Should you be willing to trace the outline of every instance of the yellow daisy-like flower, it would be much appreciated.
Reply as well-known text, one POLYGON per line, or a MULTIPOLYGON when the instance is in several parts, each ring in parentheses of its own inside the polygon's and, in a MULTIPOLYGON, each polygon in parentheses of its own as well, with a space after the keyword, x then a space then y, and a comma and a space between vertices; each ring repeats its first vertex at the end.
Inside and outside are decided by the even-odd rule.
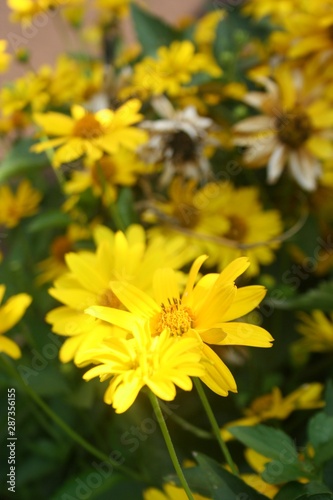
POLYGON ((0 72, 6 72, 11 61, 11 55, 6 52, 7 46, 7 41, 5 40, 0 39, 0 72))
POLYGON ((168 47, 164 46, 157 49, 157 58, 147 57, 134 66, 134 73, 131 88, 140 93, 145 92, 149 95, 157 95, 167 93, 172 96, 176 96, 182 93, 183 86, 190 83, 192 76, 200 72, 204 72, 214 77, 218 77, 223 73, 211 55, 196 52, 194 44, 187 40, 185 41, 175 41, 168 47))
POLYGON ((282 420, 287 418, 293 411, 309 409, 315 409, 323 407, 325 403, 321 398, 323 390, 323 385, 319 383, 311 383, 302 385, 297 389, 284 397, 278 387, 274 387, 271 393, 266 394, 257 398, 251 403, 250 407, 244 410, 245 417, 228 423, 221 431, 222 436, 224 440, 234 439, 228 429, 235 426, 246 426, 255 425, 269 419, 277 419, 282 420))
POLYGON ((253 16, 257 19, 261 19, 267 16, 271 16, 272 19, 278 24, 282 22, 286 19, 292 17, 305 5, 311 3, 306 0, 278 0, 280 1, 272 0, 248 0, 244 3, 243 10, 244 14, 253 16))
POLYGON ((74 171, 70 178, 65 184, 64 189, 67 194, 74 194, 81 193, 91 187, 94 195, 101 198, 106 207, 117 199, 117 186, 131 186, 135 184, 140 174, 146 174, 151 172, 152 168, 140 160, 134 152, 121 147, 114 155, 105 155, 93 164, 84 165, 84 170, 74 171))
MULTIPOLYGON (((20 293, 9 298, 0 308, 0 351, 5 353, 14 359, 18 359, 21 355, 21 351, 18 345, 12 340, 2 335, 18 323, 33 300, 28 294, 20 293)), ((1 304, 6 290, 5 285, 0 285, 0 302, 1 304)))
POLYGON ((201 353, 198 348, 199 343, 196 339, 190 338, 176 340, 167 328, 157 337, 152 336, 148 324, 132 322, 133 315, 125 311, 117 311, 117 325, 121 328, 131 323, 131 332, 134 337, 130 339, 112 338, 108 339, 99 349, 88 351, 78 358, 78 363, 90 361, 99 364, 84 374, 84 379, 88 380, 99 375, 101 382, 113 376, 104 396, 104 400, 107 404, 111 404, 117 413, 123 413, 132 405, 141 389, 146 386, 161 399, 168 401, 174 400, 176 393, 176 385, 184 390, 189 391, 193 388, 191 377, 203 376, 204 369, 200 364, 201 353))
POLYGON ((234 130, 235 136, 233 141, 236 145, 248 147, 243 157, 244 163, 250 167, 259 167, 267 165, 267 181, 271 184, 275 183, 281 175, 284 168, 287 164, 291 174, 302 188, 310 191, 316 189, 317 181, 322 175, 321 161, 331 157, 333 153, 333 115, 330 102, 326 99, 321 87, 313 85, 311 89, 301 73, 292 71, 287 66, 283 65, 277 68, 274 74, 275 81, 263 77, 257 80, 265 86, 266 92, 250 92, 244 96, 244 101, 261 111, 261 115, 244 119, 235 125, 234 130))
POLYGON ((74 161, 83 156, 90 162, 95 162, 101 158, 104 153, 112 154, 118 151, 121 146, 133 150, 145 141, 147 136, 144 131, 132 126, 142 119, 142 115, 138 113, 141 106, 140 100, 132 99, 124 104, 116 110, 104 109, 94 113, 89 112, 79 105, 74 105, 71 110, 71 116, 55 112, 35 115, 35 121, 42 129, 42 133, 56 138, 39 143, 33 147, 33 151, 38 153, 54 147, 59 148, 54 152, 53 163, 55 167, 74 161))
MULTIPOLYGON (((229 391, 237 392, 236 384, 230 371, 219 357, 207 344, 226 345, 244 345, 260 347, 270 347, 273 339, 267 331, 260 327, 246 323, 231 321, 246 314, 259 304, 266 292, 263 286, 250 286, 238 289, 233 281, 246 270, 249 265, 247 258, 237 259, 226 267, 221 274, 209 274, 200 279, 195 286, 200 267, 207 257, 202 255, 193 263, 184 292, 181 297, 176 273, 170 268, 157 269, 153 278, 154 299, 146 293, 129 283, 119 281, 110 283, 110 287, 120 302, 135 316, 150 323, 152 337, 159 336, 167 328, 174 338, 195 338, 201 342, 202 362, 205 368, 205 373, 200 379, 218 395, 226 396, 229 391)), ((88 314, 113 324, 117 321, 117 310, 108 307, 94 306, 87 309, 88 314)), ((124 322, 123 327, 131 331, 131 322, 126 326, 124 322)))
POLYGON ((63 345, 60 351, 60 358, 62 362, 67 362, 74 358, 76 354, 85 351, 91 344, 96 345, 110 332, 110 326, 105 327, 104 323, 96 320, 84 313, 85 309, 96 304, 110 307, 124 309, 124 306, 112 291, 109 285, 110 281, 119 280, 123 282, 130 282, 147 291, 151 290, 153 272, 160 267, 162 262, 178 268, 182 267, 189 259, 188 253, 181 240, 169 242, 165 237, 154 238, 147 242, 144 230, 140 225, 132 225, 123 233, 119 231, 115 234, 108 228, 101 226, 94 229, 94 236, 97 246, 96 252, 81 251, 77 253, 69 253, 64 256, 69 271, 56 280, 54 287, 49 290, 50 294, 64 305, 49 312, 46 317, 47 321, 52 324, 52 331, 58 334, 69 337, 63 345), (92 326, 99 324, 98 336, 96 330, 92 334, 92 326))
POLYGON ((306 352, 318 352, 325 353, 333 350, 333 313, 328 316, 320 310, 315 310, 308 314, 302 312, 298 314, 298 318, 302 321, 297 325, 296 329, 303 337, 303 338, 293 343, 293 349, 306 352))
POLYGON ((151 229, 153 234, 166 233, 172 237, 176 235, 183 234, 184 239, 193 246, 193 249, 197 254, 207 252, 210 256, 207 266, 217 264, 221 270, 235 258, 242 256, 249 257, 251 265, 247 271, 248 275, 253 276, 259 273, 260 265, 268 265, 273 261, 274 257, 273 249, 277 248, 278 243, 270 243, 271 239, 278 237, 282 231, 282 224, 279 212, 275 210, 264 210, 259 200, 259 191, 253 187, 234 188, 229 182, 208 183, 203 188, 199 189, 194 181, 184 183, 179 177, 171 184, 169 192, 170 201, 153 203, 151 212, 148 210, 144 217, 151 222, 156 222, 160 213, 160 220, 159 225, 151 229), (167 221, 163 224, 164 216, 167 216, 167 221))
MULTIPOLYGON (((159 490, 155 488, 149 488, 143 492, 143 496, 144 500, 187 500, 188 497, 185 491, 181 488, 171 484, 163 484, 163 491, 159 490)), ((196 493, 193 493, 194 500, 208 500, 208 498, 196 493)))
POLYGON ((37 190, 33 188, 28 180, 23 180, 18 186, 15 193, 12 190, 9 185, 4 185, 0 186, 0 224, 2 224, 9 228, 17 226, 21 219, 35 214, 38 210, 38 206, 42 198, 42 196, 37 190))

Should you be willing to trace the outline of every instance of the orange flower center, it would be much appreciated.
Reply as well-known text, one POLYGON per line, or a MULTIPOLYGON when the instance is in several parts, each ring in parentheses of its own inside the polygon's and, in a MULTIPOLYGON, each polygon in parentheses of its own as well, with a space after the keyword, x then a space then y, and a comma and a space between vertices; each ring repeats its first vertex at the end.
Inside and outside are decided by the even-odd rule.
POLYGON ((73 244, 66 235, 63 235, 58 237, 52 242, 51 247, 51 254, 55 257, 58 262, 64 263, 65 261, 65 254, 73 250, 73 244))
POLYGON ((173 336, 181 336, 193 327, 195 319, 193 314, 190 308, 182 305, 180 300, 174 298, 172 303, 169 299, 169 305, 161 304, 162 311, 154 318, 154 324, 152 330, 155 335, 160 335, 164 329, 168 328, 173 336))
POLYGON ((76 122, 73 131, 73 135, 76 137, 80 137, 86 139, 93 139, 99 137, 103 134, 103 130, 102 126, 95 117, 92 113, 86 113, 83 117, 76 122))
POLYGON ((279 139, 283 143, 291 148, 296 149, 300 147, 311 135, 312 130, 310 120, 306 114, 302 112, 290 112, 278 117, 276 121, 277 133, 279 139))
POLYGON ((230 225, 229 229, 223 236, 228 239, 240 242, 243 242, 246 236, 248 228, 246 222, 241 217, 234 215, 230 215, 228 218, 230 225))
POLYGON ((107 157, 103 157, 93 165, 91 173, 93 182, 96 185, 102 185, 106 181, 110 182, 116 172, 116 166, 111 159, 107 157))
POLYGON ((180 202, 175 205, 174 216, 178 219, 181 226, 187 228, 191 229, 195 228, 199 221, 200 212, 197 208, 190 204, 182 203, 180 202))

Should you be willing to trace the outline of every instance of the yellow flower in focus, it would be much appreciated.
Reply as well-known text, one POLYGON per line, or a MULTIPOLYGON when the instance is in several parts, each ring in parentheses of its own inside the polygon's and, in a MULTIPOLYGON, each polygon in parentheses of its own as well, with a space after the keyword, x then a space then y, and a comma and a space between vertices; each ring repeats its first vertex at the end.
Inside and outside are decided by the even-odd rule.
POLYGON ((287 418, 293 411, 300 410, 322 408, 325 404, 321 397, 323 390, 323 385, 319 383, 311 383, 302 385, 297 389, 284 397, 278 387, 274 387, 271 393, 266 394, 255 399, 248 408, 244 410, 245 417, 228 423, 221 431, 222 437, 225 440, 234 439, 228 429, 235 426, 246 426, 255 425, 269 419, 277 419, 282 420, 287 418))
MULTIPOLYGON (((159 490, 155 488, 149 488, 143 492, 143 499, 146 500, 187 500, 188 498, 187 494, 182 488, 175 486, 171 484, 163 484, 163 491, 159 490)), ((194 500, 209 500, 205 497, 196 493, 192 493, 194 500)))
POLYGON ((42 285, 48 282, 55 280, 67 271, 67 268, 65 260, 65 255, 74 250, 75 242, 89 238, 91 234, 89 230, 76 224, 70 224, 65 234, 61 235, 55 237, 50 246, 49 253, 50 251, 50 256, 37 264, 37 271, 39 274, 36 280, 37 285, 42 285))
MULTIPOLYGON (((28 294, 20 293, 9 298, 0 308, 0 352, 3 352, 14 359, 18 359, 21 355, 20 347, 12 340, 2 335, 18 323, 33 300, 28 294)), ((1 304, 6 290, 5 285, 0 285, 0 302, 1 304)))
POLYGON ((183 86, 190 83, 192 76, 200 72, 204 72, 214 77, 218 77, 223 73, 212 56, 202 53, 196 52, 194 44, 187 40, 185 41, 175 41, 168 47, 164 46, 157 49, 157 58, 147 57, 135 65, 131 88, 140 94, 145 92, 149 95, 157 95, 166 93, 173 97, 182 94, 183 86))
POLYGON ((95 305, 124 309, 124 306, 111 290, 109 283, 115 280, 132 283, 147 291, 152 289, 152 275, 164 262, 176 268, 182 267, 189 260, 188 251, 180 240, 170 242, 164 237, 154 238, 147 241, 144 229, 138 225, 132 225, 123 233, 119 231, 115 233, 103 226, 99 226, 94 229, 94 237, 97 247, 96 252, 81 251, 77 253, 69 253, 64 256, 68 271, 55 281, 54 286, 48 292, 63 305, 49 312, 46 317, 47 321, 52 324, 52 331, 60 335, 68 336, 59 353, 62 362, 68 362, 78 354, 83 352, 95 342, 96 346, 110 331, 110 326, 84 313, 86 308, 95 305), (98 334, 96 328, 92 334, 92 328, 99 325, 98 334))
POLYGON ((313 310, 310 315, 302 312, 298 314, 298 318, 302 321, 296 326, 296 330, 304 337, 294 343, 292 347, 293 349, 307 352, 318 352, 325 353, 333 351, 333 313, 328 316, 320 310, 313 310))
POLYGON ((199 344, 198 340, 191 338, 175 339, 167 328, 157 337, 152 336, 148 324, 132 322, 132 315, 125 311, 117 311, 116 320, 118 327, 125 328, 130 322, 133 339, 109 338, 99 349, 88 351, 78 358, 78 363, 90 361, 99 364, 84 374, 83 379, 88 380, 98 375, 102 381, 112 377, 110 384, 105 393, 104 400, 107 404, 111 404, 117 413, 123 413, 132 405, 141 389, 146 385, 158 397, 167 401, 173 400, 177 394, 175 385, 189 392, 192 388, 191 376, 203 376, 204 370, 200 363, 201 354, 198 348, 199 344))
POLYGON ((301 73, 290 69, 284 65, 280 65, 274 72, 275 81, 268 78, 258 78, 258 82, 265 86, 266 92, 250 92, 244 96, 244 102, 258 109, 262 114, 242 120, 234 126, 234 144, 247 147, 243 157, 245 165, 256 168, 267 165, 267 182, 273 184, 278 180, 287 164, 292 176, 303 189, 310 191, 315 189, 318 181, 322 175, 321 161, 331 157, 333 153, 333 115, 330 102, 325 98, 322 87, 312 83, 312 88, 301 73))
POLYGON ((141 106, 140 100, 133 99, 127 102, 115 111, 104 109, 95 113, 89 112, 79 105, 74 105, 71 110, 72 117, 61 113, 53 112, 35 115, 35 122, 42 128, 42 133, 56 138, 39 143, 32 148, 37 154, 50 148, 57 148, 54 154, 53 163, 55 167, 74 161, 83 156, 90 162, 95 162, 101 158, 104 153, 112 154, 118 151, 121 146, 133 150, 146 140, 146 132, 131 126, 141 120, 142 116, 138 112, 141 106))
MULTIPOLYGON (((207 344, 224 345, 244 345, 260 347, 271 347, 272 337, 267 331, 260 327, 246 323, 232 321, 247 313, 257 306, 265 295, 265 289, 261 286, 251 286, 238 289, 233 281, 246 270, 249 264, 246 258, 237 259, 224 269, 221 274, 209 274, 200 279, 195 286, 200 268, 207 256, 200 256, 192 265, 184 292, 180 295, 179 286, 176 274, 171 268, 161 268, 156 271, 153 278, 154 299, 142 290, 128 282, 115 281, 110 283, 110 288, 121 303, 135 316, 150 323, 152 337, 158 337, 167 328, 172 336, 179 339, 188 338, 198 339, 201 343, 202 363, 206 372, 201 379, 210 389, 222 396, 227 396, 229 391, 237 392, 236 383, 230 371, 219 357, 207 344)), ((86 310, 88 314, 115 325, 118 312, 109 307, 95 306, 86 310)), ((126 328, 131 331, 130 321, 126 328)))
POLYGON ((7 41, 2 39, 0 39, 0 73, 3 72, 7 71, 9 65, 11 61, 11 55, 6 52, 7 46, 7 41))
POLYGON ((22 218, 29 217, 37 213, 39 204, 42 198, 42 196, 37 190, 33 188, 28 180, 22 180, 18 186, 15 193, 12 190, 9 185, 4 185, 0 186, 0 224, 2 224, 8 228, 12 228, 18 225, 18 224, 22 218))

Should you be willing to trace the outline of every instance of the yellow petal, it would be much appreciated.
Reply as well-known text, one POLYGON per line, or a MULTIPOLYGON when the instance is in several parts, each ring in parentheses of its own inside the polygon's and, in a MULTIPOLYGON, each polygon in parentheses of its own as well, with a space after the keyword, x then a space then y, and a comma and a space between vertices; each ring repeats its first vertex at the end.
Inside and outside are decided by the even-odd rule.
POLYGON ((153 284, 154 296, 157 304, 166 304, 173 299, 179 300, 179 293, 178 282, 176 274, 174 270, 170 268, 165 268, 156 270, 153 277, 153 284))
POLYGON ((33 118, 36 123, 44 130, 47 135, 60 136, 69 136, 72 132, 74 123, 72 118, 64 114, 55 112, 49 112, 44 114, 40 113, 36 113, 33 118))
POLYGON ((189 274, 185 290, 183 294, 182 300, 183 304, 186 304, 191 294, 200 269, 204 261, 207 260, 208 256, 206 255, 202 255, 197 258, 192 265, 189 274))
POLYGON ((129 283, 124 282, 120 282, 112 281, 109 286, 118 298, 126 307, 130 311, 137 316, 143 318, 151 318, 155 313, 160 311, 160 308, 154 300, 148 295, 144 292, 129 283))
POLYGON ((226 323, 219 325, 222 329, 227 335, 218 345, 241 345, 245 346, 266 347, 272 347, 271 343, 274 339, 266 330, 258 326, 246 323, 236 322, 226 323))
POLYGON ((28 294, 22 293, 21 294, 15 295, 9 298, 5 304, 0 308, 0 319, 1 317, 0 326, 0 334, 5 332, 10 329, 21 319, 25 312, 27 308, 32 302, 32 298, 28 294))
POLYGON ((216 393, 222 396, 227 396, 229 391, 233 392, 237 392, 237 388, 236 383, 230 371, 227 367, 215 352, 207 345, 203 344, 203 362, 206 370, 206 374, 200 378, 208 387, 216 393))
POLYGON ((258 285, 248 286, 242 288, 238 288, 236 295, 232 304, 224 316, 223 321, 227 322, 241 317, 248 313, 258 306, 264 297, 266 293, 265 287, 258 285))
POLYGON ((86 309, 85 313, 107 322, 111 324, 132 332, 137 326, 139 319, 129 312, 103 306, 93 306, 86 309))
POLYGON ((21 351, 17 344, 12 340, 6 337, 2 336, 0 338, 0 352, 3 352, 14 359, 17 359, 21 357, 21 351))

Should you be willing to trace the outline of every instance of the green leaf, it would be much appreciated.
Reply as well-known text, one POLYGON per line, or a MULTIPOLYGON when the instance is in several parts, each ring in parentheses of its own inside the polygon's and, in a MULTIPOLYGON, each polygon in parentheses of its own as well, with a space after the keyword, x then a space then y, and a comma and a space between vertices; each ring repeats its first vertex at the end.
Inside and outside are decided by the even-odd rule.
POLYGON ((294 482, 289 483, 282 487, 273 500, 303 500, 307 499, 316 500, 329 500, 333 498, 333 495, 327 487, 322 483, 313 481, 305 484, 294 482))
POLYGON ((57 210, 49 210, 39 214, 34 217, 34 218, 28 226, 28 231, 31 233, 42 231, 46 229, 55 228, 60 228, 67 227, 71 220, 68 214, 61 212, 57 210))
MULTIPOLYGON (((239 500, 242 498, 246 498, 246 500, 262 500, 267 499, 267 497, 259 493, 244 482, 239 478, 229 472, 218 463, 212 459, 200 453, 193 453, 205 478, 206 482, 209 486, 209 496, 214 500, 239 500)), ((187 478, 187 470, 184 471, 187 478)), ((193 485, 189 484, 191 489, 193 485)))
POLYGON ((73 476, 64 483, 57 492, 52 495, 52 500, 70 500, 80 498, 88 498, 86 499, 100 498, 101 493, 106 490, 109 491, 110 499, 112 496, 112 489, 120 482, 125 480, 125 477, 114 471, 111 465, 96 459, 92 461, 92 467, 84 471, 78 475, 73 476))
POLYGON ((159 18, 153 15, 146 10, 140 7, 137 4, 131 3, 131 11, 134 27, 139 43, 141 44, 144 56, 154 56, 157 50, 161 46, 168 46, 175 40, 180 40, 182 36, 181 32, 173 28, 164 22, 159 18))
POLYGON ((30 151, 31 146, 36 142, 30 138, 24 138, 17 141, 2 161, 0 165, 0 183, 16 176, 26 175, 35 171, 49 165, 49 161, 44 153, 40 154, 37 154, 30 151))
POLYGON ((302 462, 298 460, 295 462, 289 463, 288 459, 283 460, 274 460, 265 465, 265 469, 261 475, 264 481, 270 484, 278 484, 285 483, 291 481, 296 480, 302 477, 308 477, 314 471, 314 467, 311 463, 307 462, 302 462))
POLYGON ((305 293, 292 298, 287 298, 283 300, 278 300, 270 299, 270 304, 279 309, 299 309, 307 311, 310 311, 314 309, 319 309, 325 312, 331 312, 333 308, 333 281, 328 281, 326 282, 322 282, 316 289, 312 289, 305 293))
POLYGON ((267 457, 277 461, 286 460, 287 455, 290 463, 298 461, 297 451, 291 438, 287 434, 280 430, 276 429, 261 424, 254 426, 237 426, 229 428, 229 432, 246 446, 267 457))
POLYGON ((311 443, 315 449, 319 446, 328 442, 333 439, 333 416, 329 416, 324 412, 319 412, 309 421, 308 430, 309 439, 311 443))

